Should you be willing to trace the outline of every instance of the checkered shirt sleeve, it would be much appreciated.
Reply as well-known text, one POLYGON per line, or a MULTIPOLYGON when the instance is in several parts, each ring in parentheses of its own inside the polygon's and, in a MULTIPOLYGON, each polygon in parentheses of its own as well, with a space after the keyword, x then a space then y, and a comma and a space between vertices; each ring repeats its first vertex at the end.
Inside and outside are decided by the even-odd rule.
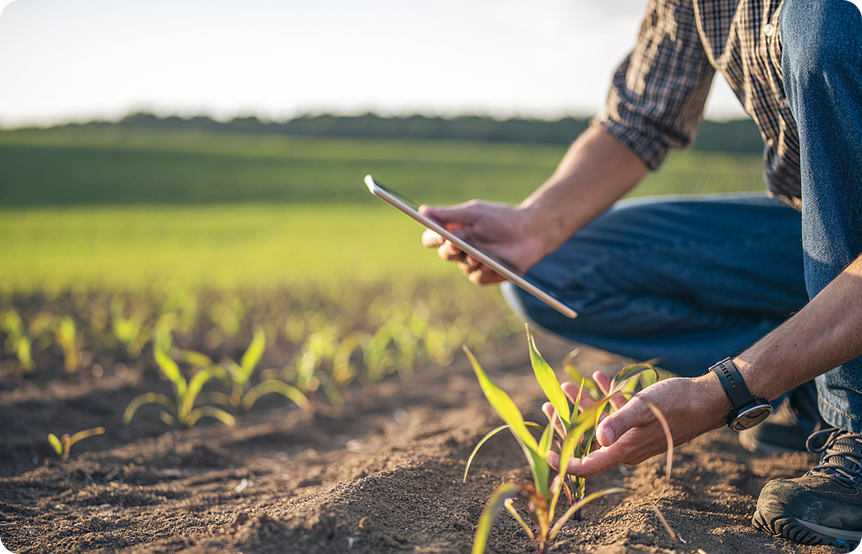
POLYGON ((703 48, 698 34, 693 6, 690 0, 651 0, 641 27, 636 46, 615 72, 605 110, 592 121, 605 129, 638 155, 652 169, 657 168, 666 157, 668 149, 686 147, 693 140, 702 121, 703 108, 715 73, 703 48))
POLYGON ((764 143, 764 176, 767 189, 774 195, 783 197, 797 207, 800 194, 800 155, 797 128, 784 91, 781 73, 780 15, 782 0, 650 0, 634 49, 615 72, 605 109, 592 121, 609 132, 638 155, 653 170, 665 159, 669 148, 684 148, 692 142, 702 121, 704 105, 716 70, 723 75, 746 111, 759 127, 764 143))

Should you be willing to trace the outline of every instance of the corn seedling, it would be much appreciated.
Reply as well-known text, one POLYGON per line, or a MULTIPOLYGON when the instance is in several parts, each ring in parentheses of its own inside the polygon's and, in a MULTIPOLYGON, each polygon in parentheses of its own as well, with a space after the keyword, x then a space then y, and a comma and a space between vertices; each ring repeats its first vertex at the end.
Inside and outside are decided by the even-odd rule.
POLYGON ((365 347, 369 342, 368 334, 361 331, 354 331, 339 339, 340 334, 336 326, 332 325, 309 334, 303 346, 295 368, 291 373, 291 377, 302 391, 308 394, 312 394, 321 387, 332 405, 341 406, 344 402, 339 392, 356 377, 358 372, 352 361, 356 349, 365 347))
POLYGON ((401 320, 395 324, 392 335, 397 349, 399 374, 403 377, 412 375, 415 361, 428 358, 426 337, 429 324, 427 313, 420 314, 415 308, 411 313, 405 314, 401 320))
MULTIPOLYGON (((369 340, 364 351, 364 360, 367 370, 367 379, 373 383, 377 381, 396 370, 402 378, 412 376, 415 362, 428 357, 428 332, 429 325, 427 317, 417 314, 417 310, 405 311, 393 314, 377 331, 369 340)), ((435 336, 432 340, 439 339, 435 336)))
POLYGON ((64 367, 67 372, 72 373, 78 370, 81 365, 81 347, 75 322, 71 317, 66 316, 60 319, 55 331, 55 338, 63 353, 64 357, 64 367))
POLYGON ((424 342, 428 357, 433 362, 440 365, 448 365, 453 360, 454 356, 460 345, 464 344, 467 338, 467 332, 470 328, 471 317, 466 314, 457 318, 445 327, 440 327, 429 324, 424 335, 424 342))
POLYGON ((18 313, 11 309, 0 316, 0 328, 6 335, 6 339, 4 343, 4 348, 7 353, 17 357, 21 368, 24 372, 28 372, 32 371, 34 367, 31 349, 31 340, 26 331, 22 321, 18 313))
POLYGON ((266 341, 265 334, 261 328, 257 328, 254 332, 252 342, 241 358, 239 364, 231 360, 227 361, 226 365, 227 373, 231 382, 231 393, 228 404, 242 411, 247 411, 261 397, 267 394, 274 393, 280 394, 291 400, 303 409, 308 408, 310 404, 306 396, 298 389, 278 379, 269 379, 249 388, 249 382, 264 352, 266 341))
POLYGON ((207 356, 199 352, 177 348, 174 342, 173 332, 178 328, 178 317, 176 313, 172 312, 167 312, 160 315, 157 319, 152 332, 152 344, 154 349, 158 348, 167 353, 171 353, 174 357, 179 359, 179 361, 186 362, 199 367, 210 367, 212 363, 211 359, 207 356))
POLYGON ((352 362, 354 352, 365 344, 368 338, 366 333, 359 331, 353 331, 344 337, 339 343, 332 360, 332 374, 324 384, 324 390, 333 406, 342 406, 344 402, 339 391, 348 385, 358 374, 357 368, 352 362))
POLYGON ((202 417, 212 417, 228 425, 235 424, 235 418, 223 409, 208 405, 194 407, 204 385, 218 375, 216 369, 211 367, 199 370, 191 379, 187 381, 176 362, 164 352, 160 345, 156 344, 153 349, 155 359, 163 374, 173 384, 174 392, 174 399, 163 394, 151 392, 135 397, 126 408, 123 418, 126 424, 130 423, 135 413, 141 406, 151 403, 159 404, 164 408, 160 413, 160 418, 169 425, 191 428, 202 417))
POLYGON ((295 371, 295 380, 299 388, 306 394, 312 394, 320 387, 322 370, 323 366, 334 357, 337 347, 337 331, 332 325, 309 334, 300 352, 295 371))
POLYGON ((69 373, 73 373, 79 369, 82 363, 81 339, 74 319, 70 316, 59 317, 50 313, 40 312, 30 321, 27 331, 38 349, 44 351, 55 342, 60 349, 64 358, 64 369, 69 373))
POLYGON ((57 436, 52 433, 48 435, 48 440, 58 457, 65 462, 68 458, 70 454, 70 450, 73 445, 82 440, 97 435, 105 434, 105 427, 95 428, 79 432, 72 435, 64 434, 58 438, 57 436))
MULTIPOLYGON (((608 395, 584 409, 579 409, 583 385, 572 409, 553 371, 539 353, 528 330, 531 360, 536 379, 556 412, 546 427, 525 421, 515 404, 503 390, 495 385, 469 349, 464 348, 471 362, 485 396, 506 424, 485 435, 474 450, 467 463, 464 476, 465 481, 473 459, 481 446, 490 438, 504 429, 508 429, 513 435, 524 453, 532 474, 532 484, 507 482, 495 489, 478 523, 472 553, 477 554, 484 552, 492 522, 501 508, 505 507, 533 541, 538 554, 545 554, 561 529, 588 502, 606 495, 632 491, 622 488, 611 488, 585 496, 585 479, 573 479, 564 471, 572 457, 585 457, 593 447, 596 427, 603 413, 611 407, 610 398, 616 394, 630 395, 629 390, 636 386, 634 378, 652 367, 642 364, 626 368, 612 381, 608 395), (552 469, 548 462, 548 457, 554 443, 555 428, 560 433, 562 442, 557 444, 559 451, 559 473, 552 478, 552 469), (514 506, 513 500, 517 495, 526 500, 536 531, 527 525, 514 506), (558 519, 554 520, 560 496, 564 490, 571 504, 558 519), (529 431, 530 427, 543 429, 538 442, 529 431)), ((662 423, 669 441, 667 477, 669 479, 672 448, 669 428, 657 408, 649 406, 662 423)))
POLYGON ((174 313, 176 318, 175 327, 184 332, 190 332, 198 322, 199 308, 197 295, 183 287, 171 287, 165 292, 165 296, 160 304, 160 311, 163 313, 174 313))
POLYGON ((57 316, 52 313, 44 312, 39 312, 30 320, 27 326, 27 333, 30 337, 33 345, 39 350, 45 351, 54 343, 56 326, 57 316))
POLYGON ((213 338, 211 342, 215 343, 218 338, 232 338, 239 334, 242 319, 245 317, 246 309, 240 299, 236 297, 227 297, 211 305, 209 312, 210 318, 216 327, 208 333, 213 338))
POLYGON ((389 347, 392 337, 390 329, 387 325, 383 325, 370 337, 363 352, 363 362, 366 369, 365 380, 368 382, 376 382, 381 380, 390 373, 395 366, 395 359, 392 352, 389 347))
POLYGON ((150 339, 150 329, 145 323, 145 319, 137 313, 132 313, 128 318, 124 314, 124 301, 116 296, 111 303, 112 325, 114 337, 124 345, 128 355, 133 359, 137 359, 140 355, 142 349, 150 339))

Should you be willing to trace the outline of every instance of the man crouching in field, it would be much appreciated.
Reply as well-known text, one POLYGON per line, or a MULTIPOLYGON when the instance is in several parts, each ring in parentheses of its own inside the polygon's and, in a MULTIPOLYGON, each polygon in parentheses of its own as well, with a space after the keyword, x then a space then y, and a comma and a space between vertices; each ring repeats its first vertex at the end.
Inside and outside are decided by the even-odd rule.
MULTIPOLYGON (((649 398, 667 417, 677 444, 725 424, 738 431, 746 448, 765 451, 788 451, 809 446, 824 453, 820 464, 800 478, 772 481, 762 490, 752 524, 762 531, 809 544, 853 545, 862 539, 862 203, 862 13, 848 0, 651 0, 635 48, 616 71, 605 109, 568 151, 553 176, 517 207, 479 201, 446 208, 423 208, 426 214, 453 226, 457 234, 508 261, 562 299, 580 315, 571 321, 508 283, 503 291, 515 311, 552 333, 640 360, 661 358, 661 366, 682 376, 647 388, 600 424, 597 437, 603 448, 569 466, 570 473, 589 477, 623 463, 636 464, 664 450, 663 430, 642 399, 649 398), (714 72, 721 72, 761 131, 765 144, 764 164, 767 195, 680 197, 617 202, 664 159, 669 148, 687 146, 697 131, 714 72), (781 407, 760 426, 772 402, 781 407)), ((474 284, 498 283, 501 278, 430 231, 423 235, 424 246, 438 248, 441 258, 456 261, 474 284)))

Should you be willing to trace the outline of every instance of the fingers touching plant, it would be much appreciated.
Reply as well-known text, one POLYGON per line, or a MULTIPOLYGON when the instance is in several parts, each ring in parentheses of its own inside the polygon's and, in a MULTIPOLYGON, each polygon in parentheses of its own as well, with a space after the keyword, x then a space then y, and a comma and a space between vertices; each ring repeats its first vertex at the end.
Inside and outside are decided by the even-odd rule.
MULTIPOLYGON (((581 405, 582 386, 572 409, 554 372, 539 353, 528 330, 531 360, 536 379, 554 409, 548 425, 544 427, 534 423, 526 422, 511 398, 493 382, 471 352, 465 348, 484 394, 505 424, 487 434, 478 444, 468 460, 464 479, 479 448, 490 438, 503 429, 508 429, 521 447, 531 471, 532 483, 505 483, 496 489, 489 500, 478 524, 472 552, 478 554, 484 552, 492 522, 499 510, 505 507, 525 531, 535 545, 537 554, 545 554, 566 522, 578 513, 581 507, 594 499, 613 493, 632 492, 623 488, 611 488, 585 496, 585 480, 572 478, 564 473, 570 459, 588 455, 594 445, 595 429, 605 411, 612 408, 611 399, 614 395, 630 395, 636 384, 633 379, 651 367, 643 364, 624 369, 613 381, 605 397, 581 405), (535 531, 527 524, 514 507, 513 500, 516 496, 526 500, 535 531), (559 452, 559 472, 555 473, 548 461, 550 452, 555 445, 559 452), (569 500, 569 506, 558 519, 554 519, 563 490, 569 500), (528 428, 537 428, 543 430, 539 441, 532 435, 528 428), (560 439, 555 441, 555 429, 560 439)), ((669 430, 663 422, 666 434, 670 437, 669 430)), ((650 407, 660 416, 655 406, 650 407)), ((668 464, 672 454, 669 449, 668 464)))

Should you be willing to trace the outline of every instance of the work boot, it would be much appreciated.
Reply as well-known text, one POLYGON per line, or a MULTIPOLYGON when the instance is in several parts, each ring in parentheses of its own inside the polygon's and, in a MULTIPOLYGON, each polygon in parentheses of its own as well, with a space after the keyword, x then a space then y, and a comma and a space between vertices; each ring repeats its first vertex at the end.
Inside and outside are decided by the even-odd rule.
POLYGON ((823 453, 820 463, 805 475, 794 479, 781 479, 770 481, 761 492, 752 524, 757 530, 804 544, 822 544, 846 548, 856 548, 862 539, 862 435, 835 429, 828 429, 814 434, 807 440, 810 452, 823 453), (822 441, 824 446, 817 446, 822 441))
POLYGON ((773 413, 759 425, 739 433, 740 444, 749 451, 767 454, 779 453, 805 452, 807 440, 810 434, 832 427, 823 420, 818 411, 816 387, 812 380, 796 388, 778 405, 773 413))

